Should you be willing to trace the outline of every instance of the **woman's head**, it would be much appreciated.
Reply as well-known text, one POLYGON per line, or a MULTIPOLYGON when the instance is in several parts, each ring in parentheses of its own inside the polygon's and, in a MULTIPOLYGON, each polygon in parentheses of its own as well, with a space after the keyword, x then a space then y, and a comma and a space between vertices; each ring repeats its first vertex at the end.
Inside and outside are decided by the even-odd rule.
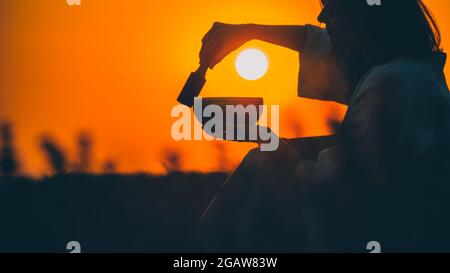
POLYGON ((349 66, 357 66, 352 69, 364 70, 353 76, 361 77, 371 66, 385 63, 395 58, 405 56, 427 56, 440 51, 440 34, 439 29, 429 10, 421 0, 380 0, 380 5, 370 5, 370 0, 322 0, 323 9, 319 16, 318 20, 326 25, 334 52, 345 70, 351 69, 349 66))
POLYGON ((380 0, 380 5, 370 5, 368 0, 322 0, 323 5, 323 9, 318 18, 320 22, 325 23, 330 35, 333 45, 337 47, 342 46, 360 48, 365 54, 386 55, 387 58, 396 57, 403 55, 428 55, 438 51, 440 46, 440 33, 437 25, 430 12, 421 0, 380 0))

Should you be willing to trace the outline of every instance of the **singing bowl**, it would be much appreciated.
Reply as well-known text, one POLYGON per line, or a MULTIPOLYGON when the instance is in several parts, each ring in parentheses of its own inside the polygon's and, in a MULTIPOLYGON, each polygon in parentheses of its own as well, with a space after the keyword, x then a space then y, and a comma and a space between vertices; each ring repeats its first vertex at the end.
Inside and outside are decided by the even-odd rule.
MULTIPOLYGON (((256 123, 260 118, 262 114, 262 109, 259 108, 264 104, 263 98, 253 97, 206 97, 201 99, 201 111, 194 109, 196 119, 201 123, 205 133, 219 139, 226 139, 227 135, 236 137, 239 129, 246 133, 244 139, 238 139, 241 141, 250 140, 250 127, 257 124, 256 123), (204 112, 207 107, 212 105, 218 106, 221 110, 222 114, 222 131, 218 130, 214 127, 209 129, 204 127, 210 120, 214 118, 214 114, 210 117, 205 117, 204 112), (227 120, 227 106, 232 106, 234 109, 234 118, 231 120, 227 120), (234 134, 227 134, 227 126, 234 125, 234 134), (250 116, 247 111, 256 110, 254 119, 250 123, 250 116), (238 116, 244 116, 244 119, 238 119, 238 116), (247 106, 255 106, 251 108, 247 106)), ((236 139, 227 139, 230 140, 238 140, 236 139)))

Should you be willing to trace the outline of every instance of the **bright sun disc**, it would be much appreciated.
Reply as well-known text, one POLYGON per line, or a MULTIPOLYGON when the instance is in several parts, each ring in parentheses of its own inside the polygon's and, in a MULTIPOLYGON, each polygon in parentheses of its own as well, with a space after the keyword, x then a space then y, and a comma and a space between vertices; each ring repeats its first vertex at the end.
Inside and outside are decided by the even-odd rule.
POLYGON ((268 69, 268 60, 265 54, 259 50, 255 49, 248 49, 241 52, 237 58, 235 64, 236 70, 241 77, 247 80, 257 80, 264 76, 268 69))

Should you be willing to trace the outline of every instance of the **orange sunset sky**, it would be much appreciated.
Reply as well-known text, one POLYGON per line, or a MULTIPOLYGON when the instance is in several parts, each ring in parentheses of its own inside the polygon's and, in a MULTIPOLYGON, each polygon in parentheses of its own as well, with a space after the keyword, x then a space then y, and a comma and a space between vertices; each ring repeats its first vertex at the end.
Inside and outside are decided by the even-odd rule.
MULTIPOLYGON (((197 68, 201 39, 214 21, 234 23, 289 24, 318 24, 316 18, 320 10, 319 0, 234 0, 220 1, 192 0, 188 1, 124 0, 81 0, 81 7, 68 6, 65 0, 1 0, 0 5, 1 66, 0 71, 0 120, 8 120, 14 124, 15 142, 23 173, 34 175, 44 174, 49 171, 37 140, 44 133, 54 137, 73 161, 76 156, 76 136, 81 130, 90 132, 94 141, 94 171, 99 171, 104 160, 114 160, 121 172, 164 172, 161 160, 166 150, 178 150, 182 156, 182 165, 185 170, 205 171, 218 170, 224 158, 227 169, 233 167, 253 145, 221 142, 176 142, 171 139, 170 130, 173 121, 170 112, 189 73, 197 68)), ((239 77, 233 68, 237 52, 232 54, 207 75, 207 83, 201 96, 262 96, 267 104, 281 104, 281 136, 286 137, 321 135, 329 133, 326 123, 327 117, 343 115, 345 109, 340 105, 297 98, 298 53, 289 50, 260 42, 253 41, 244 47, 258 47, 269 57, 269 72, 259 81, 247 81, 239 77)), ((444 50, 450 47, 450 0, 427 0, 428 4, 440 25, 444 50)))

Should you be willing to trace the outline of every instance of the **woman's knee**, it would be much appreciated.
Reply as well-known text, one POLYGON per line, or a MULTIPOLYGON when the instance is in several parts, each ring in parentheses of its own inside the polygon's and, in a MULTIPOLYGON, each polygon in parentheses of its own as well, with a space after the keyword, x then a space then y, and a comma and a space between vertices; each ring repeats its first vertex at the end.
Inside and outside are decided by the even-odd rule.
POLYGON ((261 156, 262 158, 261 152, 258 148, 254 148, 248 152, 241 162, 240 167, 246 167, 255 166, 256 163, 260 161, 261 161, 261 156))
MULTIPOLYGON (((249 151, 241 163, 241 167, 244 167, 248 169, 254 169, 264 171, 271 171, 278 166, 282 168, 288 163, 281 161, 274 157, 274 152, 269 152, 261 151, 258 147, 249 151)), ((287 157, 286 160, 290 160, 287 157)))
POLYGON ((252 160, 261 156, 261 152, 259 148, 253 148, 255 149, 251 149, 244 158, 244 161, 247 160, 251 161, 252 160))

